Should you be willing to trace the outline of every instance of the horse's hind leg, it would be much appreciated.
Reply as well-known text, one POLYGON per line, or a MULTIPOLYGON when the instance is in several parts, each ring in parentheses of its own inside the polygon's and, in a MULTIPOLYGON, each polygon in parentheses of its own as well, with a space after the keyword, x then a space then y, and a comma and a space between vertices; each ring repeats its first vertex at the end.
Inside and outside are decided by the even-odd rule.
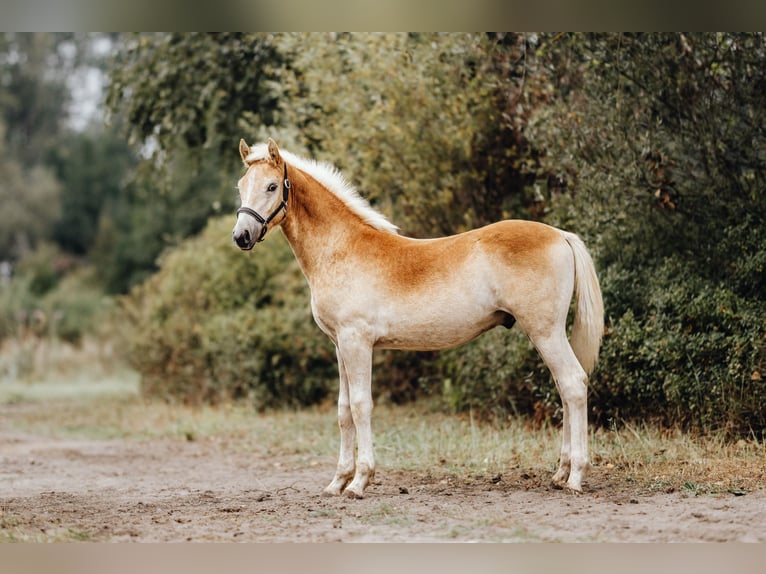
POLYGON ((334 478, 324 491, 325 495, 339 495, 354 476, 355 466, 354 454, 356 433, 350 405, 348 376, 339 349, 337 352, 339 372, 338 421, 340 433, 340 449, 338 462, 334 478))
MULTIPOLYGON (((567 402, 562 400, 562 409, 563 413, 562 430, 562 441, 558 468, 551 480, 552 484, 557 487, 561 487, 565 485, 570 473, 571 463, 571 455, 570 451, 571 439, 570 431, 569 410, 567 402)), ((559 388, 557 382, 557 390, 559 388)))
POLYGON ((582 480, 588 468, 587 390, 587 376, 575 355, 566 337, 565 331, 562 327, 552 334, 529 336, 552 373, 562 400, 564 416, 563 421, 561 456, 559 467, 553 478, 553 482, 579 492, 582 490, 582 480))

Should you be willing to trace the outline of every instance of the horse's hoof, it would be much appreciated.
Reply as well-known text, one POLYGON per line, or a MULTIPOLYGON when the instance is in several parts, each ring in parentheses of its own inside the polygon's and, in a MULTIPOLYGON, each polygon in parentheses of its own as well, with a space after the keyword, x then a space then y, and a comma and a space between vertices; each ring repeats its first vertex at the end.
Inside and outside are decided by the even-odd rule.
POLYGON ((359 500, 364 498, 363 490, 358 491, 349 487, 343 491, 343 495, 347 497, 347 498, 359 500))
POLYGON ((340 496, 346 483, 335 480, 327 486, 323 491, 323 496, 332 497, 336 496, 340 496))
POLYGON ((563 490, 567 493, 573 495, 582 495, 583 493, 582 488, 578 488, 576 489, 568 486, 563 490))
POLYGON ((558 484, 562 486, 565 486, 569 477, 570 471, 568 467, 558 469, 551 479, 552 484, 558 484))

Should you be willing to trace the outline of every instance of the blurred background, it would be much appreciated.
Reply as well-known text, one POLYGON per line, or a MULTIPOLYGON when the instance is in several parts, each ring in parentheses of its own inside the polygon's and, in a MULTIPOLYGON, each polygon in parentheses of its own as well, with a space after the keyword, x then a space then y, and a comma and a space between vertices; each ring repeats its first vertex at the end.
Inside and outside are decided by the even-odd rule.
MULTIPOLYGON (((3 33, 0 37, 0 384, 35 384, 55 373, 138 373, 144 397, 194 404, 243 402, 261 410, 333 402, 337 387, 334 349, 310 318, 308 289, 284 239, 277 232, 250 254, 240 253, 229 240, 238 201, 235 184, 243 169, 236 146, 242 136, 252 143, 272 136, 285 149, 335 164, 366 198, 410 236, 425 237, 456 233, 504 218, 534 219, 579 233, 594 254, 604 294, 607 322, 600 363, 590 382, 590 418, 602 426, 636 419, 695 430, 763 438, 766 427, 766 225, 766 37, 762 34, 653 34, 366 34, 183 34, 3 33)), ((495 330, 464 347, 439 353, 380 352, 375 354, 374 387, 378 403, 427 400, 447 412, 468 411, 493 419, 521 416, 539 424, 560 419, 559 401, 549 374, 522 332, 495 330)))

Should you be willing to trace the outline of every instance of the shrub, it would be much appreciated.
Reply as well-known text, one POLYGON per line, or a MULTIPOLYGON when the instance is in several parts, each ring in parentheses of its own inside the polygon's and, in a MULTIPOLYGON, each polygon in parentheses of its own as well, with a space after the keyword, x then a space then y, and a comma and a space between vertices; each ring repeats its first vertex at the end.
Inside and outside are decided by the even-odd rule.
POLYGON ((75 345, 79 344, 85 335, 92 332, 101 312, 108 306, 109 300, 93 279, 93 268, 79 267, 73 261, 47 246, 43 246, 23 261, 14 277, 0 285, 0 343, 4 338, 32 336, 39 338, 53 337, 75 345), (64 275, 60 268, 70 271, 64 275))
MULTIPOLYGON (((738 296, 729 286, 701 279, 676 261, 669 260, 655 270, 648 270, 643 282, 643 306, 638 299, 618 317, 614 317, 603 346, 601 362, 595 373, 591 403, 595 419, 604 422, 616 419, 656 419, 664 424, 701 429, 718 429, 733 434, 762 433, 766 427, 766 391, 762 379, 766 361, 766 306, 763 302, 738 296)), ((606 281, 606 293, 615 286, 606 281)))
POLYGON ((193 403, 245 399, 258 408, 312 404, 322 400, 336 383, 337 371, 332 343, 317 328, 311 316, 308 289, 288 245, 280 233, 271 234, 263 245, 246 254, 235 248, 230 241, 231 218, 213 219, 201 235, 190 239, 164 256, 158 273, 132 291, 123 301, 122 308, 130 325, 127 340, 129 360, 142 376, 142 388, 147 395, 193 403))
POLYGON ((110 300, 94 282, 92 278, 93 270, 85 268, 64 277, 53 291, 46 295, 40 302, 42 308, 49 318, 51 334, 71 344, 79 345, 87 334, 95 334, 98 330, 98 322, 103 319, 110 306, 110 300))
POLYGON ((533 415, 538 422, 560 415, 560 401, 556 392, 555 385, 546 366, 526 336, 517 328, 510 331, 500 328, 496 328, 468 344, 442 353, 439 361, 443 375, 442 396, 451 410, 471 410, 481 415, 501 419, 509 415, 521 416, 533 415))

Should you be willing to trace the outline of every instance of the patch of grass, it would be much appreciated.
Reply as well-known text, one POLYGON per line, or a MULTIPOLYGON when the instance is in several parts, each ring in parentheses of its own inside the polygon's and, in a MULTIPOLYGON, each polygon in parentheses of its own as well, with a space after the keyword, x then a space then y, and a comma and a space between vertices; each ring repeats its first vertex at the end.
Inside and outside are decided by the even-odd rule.
POLYGON ((44 542, 82 542, 91 541, 94 539, 89 532, 75 528, 62 528, 51 530, 43 530, 22 524, 21 518, 3 511, 0 515, 0 543, 24 543, 33 542, 37 543, 44 542))
POLYGON ((336 452, 337 427, 334 423, 334 416, 326 409, 307 409, 300 411, 282 411, 264 414, 244 405, 199 406, 195 407, 145 400, 140 396, 138 376, 133 371, 125 371, 109 377, 82 376, 78 378, 52 378, 36 383, 0 383, 0 409, 4 415, 0 420, 0 427, 45 436, 102 440, 109 439, 138 439, 169 438, 189 441, 213 439, 232 441, 243 447, 264 449, 280 454, 328 454, 336 452))
POLYGON ((766 443, 753 438, 749 440, 726 441, 721 434, 695 435, 675 429, 666 429, 650 426, 625 425, 619 429, 597 429, 591 433, 591 451, 593 465, 616 476, 620 476, 650 491, 679 492, 698 494, 715 494, 735 490, 751 491, 762 487, 766 478, 766 443))
POLYGON ((518 419, 508 419, 503 425, 478 422, 470 415, 455 415, 426 411, 421 404, 403 406, 387 406, 376 410, 374 424, 376 440, 376 451, 381 464, 412 470, 427 467, 462 473, 496 474, 510 467, 536 467, 554 468, 557 461, 560 438, 558 431, 550 427, 531 431, 526 421, 518 419))
MULTIPOLYGON (((333 404, 296 411, 284 410, 261 413, 242 405, 232 405, 191 407, 144 400, 139 394, 137 376, 130 372, 115 372, 111 376, 54 378, 37 383, 3 383, 0 387, 0 428, 50 436, 70 438, 147 440, 157 438, 187 441, 216 440, 236 448, 278 455, 296 455, 335 460, 339 438, 333 404)), ((378 468, 406 470, 465 478, 493 476, 515 470, 531 470, 542 475, 556 469, 560 444, 560 429, 549 426, 535 429, 524 419, 510 418, 499 423, 480 422, 470 415, 449 415, 435 411, 427 402, 399 406, 383 404, 375 409, 373 427, 378 468)), ((607 429, 590 429, 592 472, 600 478, 648 492, 693 492, 697 494, 744 493, 763 487, 766 482, 766 444, 756 439, 728 442, 720 435, 701 436, 649 426, 626 425, 607 429)))
POLYGON ((363 514, 361 521, 366 524, 371 525, 399 525, 404 526, 413 524, 416 521, 403 510, 395 505, 387 502, 383 502, 378 504, 363 514))
POLYGON ((702 486, 694 482, 686 481, 682 486, 682 491, 686 494, 690 496, 697 496, 702 494, 703 490, 702 486))
POLYGON ((138 397, 138 377, 133 371, 120 371, 107 376, 74 376, 65 377, 58 375, 49 377, 40 382, 7 381, 0 383, 0 404, 28 403, 32 402, 69 400, 86 401, 94 399, 100 400, 120 399, 138 397))

